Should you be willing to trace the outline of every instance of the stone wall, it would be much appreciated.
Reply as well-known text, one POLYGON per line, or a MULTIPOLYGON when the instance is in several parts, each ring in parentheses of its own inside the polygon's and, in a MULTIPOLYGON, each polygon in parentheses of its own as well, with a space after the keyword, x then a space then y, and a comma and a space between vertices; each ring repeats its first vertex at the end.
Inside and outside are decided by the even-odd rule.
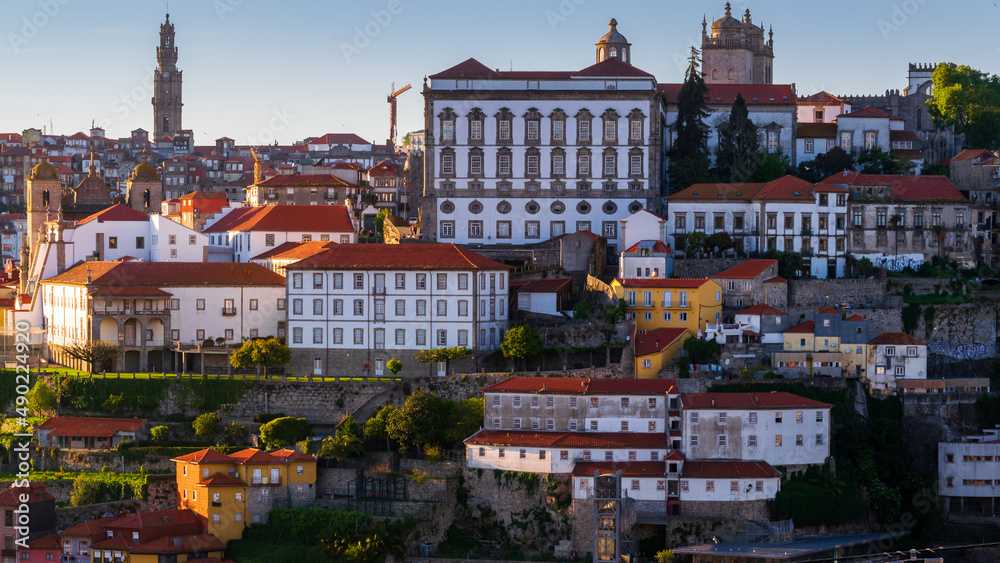
POLYGON ((177 493, 175 475, 159 475, 150 477, 146 500, 127 500, 56 509, 57 528, 62 530, 84 522, 100 518, 106 514, 133 513, 143 511, 157 511, 177 508, 177 493))
POLYGON ((348 493, 350 483, 357 480, 362 476, 362 472, 357 469, 329 468, 318 467, 317 472, 316 492, 318 496, 324 498, 332 498, 336 495, 344 495, 348 493))
POLYGON ((723 271, 745 261, 741 258, 696 259, 694 258, 674 259, 674 276, 680 278, 706 278, 723 271))
POLYGON ((956 359, 982 359, 996 356, 997 326, 997 309, 993 304, 971 303, 969 304, 954 304, 922 305, 918 322, 913 332, 913 336, 927 343, 930 354, 938 354, 956 359), (924 318, 926 309, 934 307, 933 327, 929 335, 924 318))
POLYGON ((35 458, 35 467, 39 470, 90 471, 100 471, 106 466, 111 470, 115 472, 137 473, 143 470, 150 473, 175 470, 175 465, 168 457, 149 454, 137 460, 124 460, 120 453, 112 451, 79 451, 51 448, 39 448, 38 454, 35 458))
POLYGON ((758 521, 767 521, 769 517, 767 501, 761 500, 757 501, 734 502, 724 501, 681 501, 681 513, 691 516, 716 517, 721 516, 743 518, 758 521))
MULTIPOLYGON (((55 499, 56 503, 64 502, 69 503, 74 481, 71 479, 61 479, 59 480, 47 480, 43 482, 47 493, 51 494, 55 499)), ((6 489, 15 482, 10 480, 0 481, 0 490, 6 489)))
POLYGON ((886 283, 885 279, 874 279, 788 280, 789 292, 788 307, 804 307, 815 312, 826 306, 836 306, 842 303, 847 303, 853 308, 881 308, 893 305, 893 303, 887 303, 885 293, 886 283))

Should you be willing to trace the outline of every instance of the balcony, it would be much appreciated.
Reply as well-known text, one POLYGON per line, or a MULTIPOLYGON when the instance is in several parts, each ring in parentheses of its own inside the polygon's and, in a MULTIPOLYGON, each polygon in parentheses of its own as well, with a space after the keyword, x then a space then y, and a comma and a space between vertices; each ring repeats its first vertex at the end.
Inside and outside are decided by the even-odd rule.
POLYGON ((222 315, 225 316, 236 316, 238 310, 234 307, 225 307, 223 308, 222 309, 222 315))
POLYGON ((168 315, 170 312, 166 309, 123 309, 94 309, 92 314, 99 316, 124 315, 128 316, 135 315, 168 315))
POLYGON ((222 503, 217 501, 212 501, 211 505, 213 506, 211 507, 215 507, 217 508, 222 506, 222 503))
POLYGON ((281 482, 280 477, 276 479, 272 479, 264 477, 252 477, 250 484, 256 486, 280 486, 281 482))

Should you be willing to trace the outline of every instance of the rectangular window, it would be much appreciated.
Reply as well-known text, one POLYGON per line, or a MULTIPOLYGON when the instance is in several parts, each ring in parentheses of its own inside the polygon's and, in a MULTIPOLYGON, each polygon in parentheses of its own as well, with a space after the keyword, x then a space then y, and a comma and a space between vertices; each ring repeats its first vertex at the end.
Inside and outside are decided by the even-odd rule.
POLYGON ((551 122, 552 132, 552 139, 555 141, 560 141, 564 140, 565 136, 565 122, 561 120, 556 120, 551 122))
POLYGON ((775 438, 775 445, 776 447, 780 447, 782 444, 782 436, 780 435, 776 435, 775 438))
POLYGON ((529 154, 526 158, 526 175, 535 176, 539 174, 539 156, 534 154, 529 154))
POLYGON ((442 123, 442 139, 446 141, 450 141, 454 139, 454 120, 444 120, 442 123))
POLYGON ((613 142, 617 140, 616 127, 617 124, 615 120, 609 119, 604 121, 604 137, 605 141, 609 141, 613 142))
POLYGON ((480 120, 472 120, 470 123, 470 138, 473 140, 481 140, 483 131, 483 122, 480 120))
POLYGON ((578 121, 578 141, 589 141, 591 136, 590 134, 591 122, 588 120, 583 119, 583 120, 578 121))
POLYGON ((363 344, 364 338, 364 330, 360 328, 356 328, 358 329, 354 329, 354 344, 363 344))
POLYGON ((539 138, 539 129, 540 123, 536 120, 527 120, 526 123, 526 136, 528 141, 537 141, 539 138))
POLYGON ((442 317, 447 316, 447 300, 439 300, 436 302, 437 312, 437 316, 442 317))
POLYGON ((364 316, 364 300, 358 299, 353 301, 353 311, 355 316, 364 316))
POLYGON ((556 154, 552 156, 552 176, 562 176, 565 172, 565 157, 560 154, 556 154))
POLYGON ((591 174, 590 165, 590 155, 586 153, 579 153, 577 159, 577 163, 578 175, 583 176, 588 176, 591 174))
POLYGON ((426 300, 418 300, 416 303, 416 316, 426 316, 426 300))
POLYGON ((416 343, 418 346, 422 346, 426 345, 426 329, 416 329, 416 343))
POLYGON ((613 176, 617 174, 616 157, 614 154, 609 154, 604 156, 604 175, 613 176))
POLYGON ((510 140, 511 136, 511 120, 499 120, 498 138, 501 140, 510 140))
POLYGON ((699 439, 698 435, 691 435, 690 438, 690 447, 694 448, 698 446, 699 440, 699 439))
POLYGON ((333 328, 333 344, 343 344, 343 328, 333 328))
POLYGON ((447 330, 437 330, 437 342, 438 346, 447 346, 447 330))
POLYGON ((395 312, 396 316, 405 316, 405 300, 401 299, 397 299, 395 302, 395 312))
POLYGON ((707 480, 706 483, 706 492, 714 492, 714 480, 707 480))
POLYGON ((322 344, 322 328, 313 328, 313 344, 322 344))
POLYGON ((529 239, 535 239, 540 238, 540 221, 525 221, 525 237, 529 239))
POLYGON ((757 446, 757 436, 755 435, 752 435, 748 436, 748 444, 747 442, 748 447, 752 448, 756 448, 757 446))
POLYGON ((630 155, 630 170, 629 174, 635 176, 642 174, 642 155, 630 155))
POLYGON ((405 345, 405 329, 395 329, 395 345, 405 345))
POLYGON ((293 343, 299 344, 302 343, 302 337, 303 329, 300 327, 293 327, 293 343))

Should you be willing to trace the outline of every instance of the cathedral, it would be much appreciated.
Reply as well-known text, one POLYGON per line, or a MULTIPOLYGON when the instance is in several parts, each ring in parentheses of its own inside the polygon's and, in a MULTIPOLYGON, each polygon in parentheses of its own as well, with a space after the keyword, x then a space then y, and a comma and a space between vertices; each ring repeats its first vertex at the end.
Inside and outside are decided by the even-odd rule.
POLYGON ((708 27, 707 20, 703 20, 702 47, 703 69, 706 83, 759 84, 773 84, 773 30, 769 32, 766 41, 763 25, 757 26, 752 23, 750 9, 745 11, 742 21, 733 17, 730 3, 727 2, 724 16, 712 23, 710 33, 708 27))
POLYGON ((154 96, 152 100, 154 116, 154 142, 172 134, 182 129, 182 72, 178 70, 176 65, 178 53, 174 40, 175 36, 174 26, 169 20, 169 14, 167 14, 165 23, 160 25, 160 46, 156 49, 158 65, 154 80, 154 96))

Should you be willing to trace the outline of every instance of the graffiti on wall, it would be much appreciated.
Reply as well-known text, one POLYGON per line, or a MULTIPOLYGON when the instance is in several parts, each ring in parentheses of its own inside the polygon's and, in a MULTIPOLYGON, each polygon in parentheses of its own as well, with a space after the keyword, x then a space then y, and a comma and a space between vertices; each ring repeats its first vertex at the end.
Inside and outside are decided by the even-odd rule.
POLYGON ((859 254, 855 255, 859 260, 862 258, 868 258, 874 266, 886 269, 892 271, 900 271, 907 267, 917 269, 924 261, 924 256, 921 254, 900 254, 896 256, 879 253, 871 254, 859 254))
POLYGON ((976 360, 991 357, 992 353, 984 343, 977 344, 958 342, 933 342, 928 345, 930 353, 938 354, 958 359, 967 359, 976 360))

